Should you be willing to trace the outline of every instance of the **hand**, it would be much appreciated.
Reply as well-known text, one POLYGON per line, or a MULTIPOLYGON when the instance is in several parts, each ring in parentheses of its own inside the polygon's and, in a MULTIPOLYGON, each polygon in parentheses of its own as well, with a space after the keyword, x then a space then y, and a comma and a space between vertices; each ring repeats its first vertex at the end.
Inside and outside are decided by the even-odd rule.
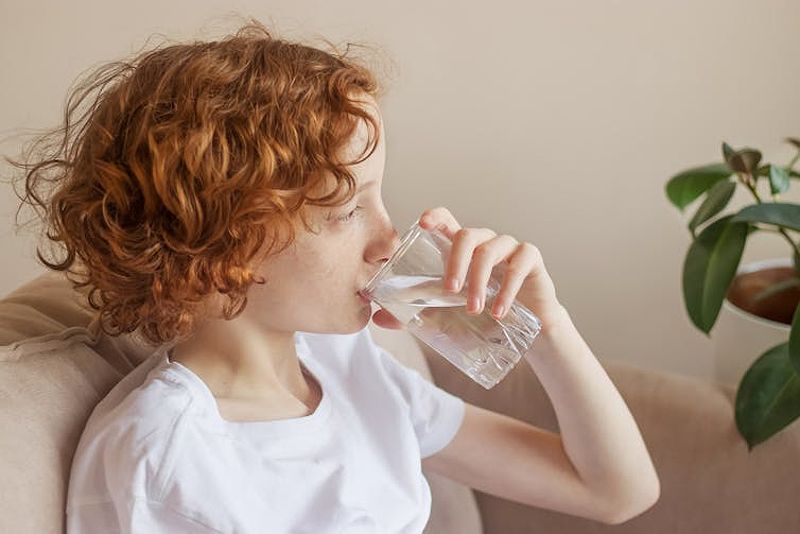
MULTIPOLYGON (((467 288, 467 313, 474 315, 481 313, 485 306, 489 278, 495 268, 497 278, 503 280, 493 304, 492 316, 501 320, 507 313, 511 303, 516 299, 532 311, 542 322, 543 329, 554 322, 564 319, 565 310, 556 297, 555 287, 546 269, 539 249, 528 242, 521 243, 509 235, 499 235, 487 228, 462 228, 448 209, 440 207, 424 211, 419 220, 420 226, 426 230, 436 229, 452 241, 451 253, 444 272, 445 288, 455 293, 460 292, 466 282, 467 288), (454 276, 459 282, 457 289, 450 289, 447 285, 454 276), (478 308, 472 308, 472 300, 477 298, 478 308), (504 309, 497 313, 500 306, 504 309)), ((388 312, 380 309, 373 316, 373 321, 380 327, 398 329, 405 327, 388 312)))

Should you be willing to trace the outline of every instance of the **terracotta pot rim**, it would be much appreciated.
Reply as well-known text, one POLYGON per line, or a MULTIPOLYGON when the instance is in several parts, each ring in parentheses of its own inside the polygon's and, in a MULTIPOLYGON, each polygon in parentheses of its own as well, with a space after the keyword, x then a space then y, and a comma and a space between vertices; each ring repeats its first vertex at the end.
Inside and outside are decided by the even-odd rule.
MULTIPOLYGON (((723 306, 727 308, 729 311, 746 319, 767 326, 787 331, 791 330, 791 326, 781 322, 764 318, 751 313, 733 304, 726 296, 723 301, 723 306)), ((741 274, 749 273, 768 268, 793 266, 793 262, 791 258, 772 258, 770 259, 752 261, 739 266, 736 273, 737 276, 741 274)))

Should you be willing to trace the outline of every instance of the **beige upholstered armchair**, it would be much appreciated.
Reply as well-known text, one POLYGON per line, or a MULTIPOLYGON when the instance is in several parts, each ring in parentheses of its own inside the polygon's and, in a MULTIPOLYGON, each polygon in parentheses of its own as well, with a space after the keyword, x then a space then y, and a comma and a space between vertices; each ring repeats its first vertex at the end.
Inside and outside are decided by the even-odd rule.
MULTIPOLYGON (((580 533, 621 532, 659 533, 748 533, 759 534, 800 532, 800 428, 796 423, 749 453, 735 428, 732 413, 733 391, 681 376, 638 369, 597 355, 629 406, 649 448, 661 480, 661 499, 655 506, 627 523, 613 526, 507 501, 426 472, 433 494, 432 514, 426 532, 451 534, 580 533)), ((0 533, 51 533, 63 531, 66 485, 72 456, 85 421, 95 404, 147 354, 132 338, 96 336, 87 328, 92 317, 61 273, 47 273, 36 277, 0 300, 0 442, 0 533), (64 351, 63 339, 73 340, 64 351)), ((440 386, 470 402, 552 430, 558 430, 553 408, 531 368, 522 361, 502 383, 487 392, 405 331, 390 331, 369 325, 375 340, 407 365, 415 368, 440 386)))

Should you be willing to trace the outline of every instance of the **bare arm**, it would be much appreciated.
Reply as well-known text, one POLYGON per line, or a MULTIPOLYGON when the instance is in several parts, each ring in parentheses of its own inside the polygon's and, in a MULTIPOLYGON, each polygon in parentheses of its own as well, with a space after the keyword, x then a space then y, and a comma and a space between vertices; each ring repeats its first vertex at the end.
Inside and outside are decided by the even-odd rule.
POLYGON ((463 228, 447 208, 440 207, 425 211, 418 221, 423 228, 442 232, 452 243, 445 271, 445 279, 457 282, 450 289, 457 292, 466 284, 470 303, 476 301, 478 306, 467 306, 468 313, 480 313, 486 301, 486 286, 495 268, 504 278, 493 304, 493 314, 501 318, 515 299, 537 314, 542 323, 542 331, 524 357, 540 380, 554 407, 561 433, 555 434, 503 415, 468 405, 464 424, 450 444, 426 461, 426 465, 468 484, 511 499, 596 519, 613 524, 627 520, 651 506, 659 497, 660 489, 658 477, 638 428, 622 397, 575 327, 567 311, 557 299, 555 286, 546 269, 541 252, 536 246, 486 228, 463 228))
POLYGON ((640 434, 626 406, 606 374, 578 334, 565 311, 563 324, 550 326, 535 342, 536 350, 525 356, 536 372, 552 401, 562 430, 561 435, 501 414, 467 403, 464 421, 455 437, 444 449, 422 460, 423 467, 481 491, 517 502, 612 524, 621 523, 641 513, 655 503, 659 495, 659 481, 640 434))
POLYGON ((622 397, 574 325, 565 308, 563 321, 551 323, 546 336, 544 331, 524 356, 536 374, 552 402, 558 421, 564 449, 585 484, 596 491, 614 498, 622 515, 637 515, 650 506, 658 499, 660 491, 659 479, 637 425, 622 397))

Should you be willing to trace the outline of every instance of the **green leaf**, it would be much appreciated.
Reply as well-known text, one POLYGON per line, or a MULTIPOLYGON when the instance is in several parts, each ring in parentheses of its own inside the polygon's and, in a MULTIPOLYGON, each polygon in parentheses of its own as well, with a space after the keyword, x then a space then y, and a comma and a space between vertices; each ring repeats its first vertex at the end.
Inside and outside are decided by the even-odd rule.
POLYGON ((694 236, 696 228, 720 212, 726 207, 736 188, 736 183, 729 180, 724 180, 716 183, 708 192, 706 197, 689 223, 689 229, 694 236))
POLYGON ((736 154, 736 151, 729 145, 725 142, 723 142, 722 146, 724 161, 729 164, 730 162, 736 154))
POLYGON ((747 206, 739 211, 734 217, 733 222, 739 222, 743 221, 752 222, 757 222, 776 225, 786 228, 800 231, 800 205, 792 203, 769 202, 747 206))
POLYGON ((789 356, 795 372, 796 373, 800 374, 800 303, 799 303, 794 313, 790 331, 789 342, 789 356))
POLYGON ((734 171, 738 173, 752 174, 757 171, 758 165, 762 158, 762 155, 760 151, 747 147, 737 150, 732 149, 728 144, 723 142, 723 155, 728 166, 734 171))
POLYGON ((727 178, 733 174, 730 168, 725 163, 715 163, 685 170, 670 178, 666 186, 666 194, 672 204, 682 211, 697 198, 718 182, 727 178))
MULTIPOLYGON (((766 164, 759 167, 755 174, 757 176, 770 176, 772 164, 766 164)), ((800 177, 800 172, 793 170, 791 170, 786 167, 779 167, 785 170, 788 174, 790 178, 793 177, 800 177)))
POLYGON ((683 281, 684 302, 690 319, 702 331, 708 335, 715 322, 728 289, 736 273, 749 230, 749 224, 738 222, 732 222, 733 214, 719 219, 704 228, 690 246, 683 265, 683 281))
POLYGON ((789 358, 789 343, 783 343, 770 349, 758 358, 745 374, 737 390, 735 404, 735 417, 738 430, 746 440, 750 451, 757 444, 764 441, 800 417, 800 378, 795 372, 789 358))
POLYGON ((770 172, 769 176, 772 195, 782 193, 789 189, 790 180, 787 169, 776 165, 770 165, 770 172))

